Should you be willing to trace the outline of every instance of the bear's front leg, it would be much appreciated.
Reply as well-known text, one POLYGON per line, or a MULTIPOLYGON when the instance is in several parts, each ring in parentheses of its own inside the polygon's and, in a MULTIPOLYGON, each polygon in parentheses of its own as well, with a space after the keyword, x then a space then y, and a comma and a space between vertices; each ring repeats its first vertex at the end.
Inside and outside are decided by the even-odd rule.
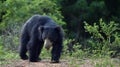
POLYGON ((57 44, 53 45, 53 46, 51 54, 52 53, 51 63, 59 63, 60 56, 62 51, 63 46, 61 44, 59 45, 60 44, 57 44))
POLYGON ((32 62, 38 62, 38 56, 39 58, 38 51, 38 45, 33 42, 29 42, 28 46, 29 52, 29 61, 32 62))

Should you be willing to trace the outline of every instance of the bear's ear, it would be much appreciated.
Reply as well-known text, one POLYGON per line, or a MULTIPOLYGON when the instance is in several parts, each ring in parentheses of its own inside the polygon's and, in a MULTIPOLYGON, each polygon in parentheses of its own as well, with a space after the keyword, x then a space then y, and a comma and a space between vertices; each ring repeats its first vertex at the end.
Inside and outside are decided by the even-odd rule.
POLYGON ((55 30, 59 32, 61 29, 61 28, 62 27, 58 26, 54 28, 56 29, 55 30))
POLYGON ((37 29, 41 32, 45 29, 43 28, 45 27, 41 26, 37 29))

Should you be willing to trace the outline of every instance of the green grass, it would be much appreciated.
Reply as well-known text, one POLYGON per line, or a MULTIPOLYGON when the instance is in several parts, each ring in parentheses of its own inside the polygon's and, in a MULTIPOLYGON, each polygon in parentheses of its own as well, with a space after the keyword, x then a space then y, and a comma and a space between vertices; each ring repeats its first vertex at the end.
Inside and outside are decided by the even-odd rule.
POLYGON ((82 59, 70 58, 69 63, 70 66, 73 67, 119 67, 120 65, 120 59, 116 58, 90 58, 82 59))
POLYGON ((10 60, 14 60, 19 59, 19 57, 18 53, 9 51, 7 52, 6 52, 2 55, 0 57, 0 65, 3 64, 7 64, 12 63, 8 61, 10 60))

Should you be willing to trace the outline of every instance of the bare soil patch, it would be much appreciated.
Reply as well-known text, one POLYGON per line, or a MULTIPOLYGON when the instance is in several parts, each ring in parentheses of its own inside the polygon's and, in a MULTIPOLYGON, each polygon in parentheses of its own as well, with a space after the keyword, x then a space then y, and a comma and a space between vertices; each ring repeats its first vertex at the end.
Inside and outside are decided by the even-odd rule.
POLYGON ((94 67, 98 66, 105 67, 112 67, 110 66, 115 67, 120 67, 120 64, 119 61, 120 63, 119 59, 112 59, 108 60, 100 59, 92 60, 94 59, 90 60, 92 59, 78 60, 66 60, 64 59, 59 62, 61 63, 50 63, 50 60, 49 59, 45 59, 39 62, 30 62, 27 60, 23 60, 17 59, 19 60, 9 60, 5 61, 9 63, 8 64, 4 64, 0 65, 0 67, 94 67))
POLYGON ((28 62, 27 60, 23 61, 24 60, 19 60, 17 61, 11 61, 10 64, 8 64, 0 65, 0 67, 70 67, 67 62, 68 61, 63 61, 63 60, 59 63, 50 63, 50 61, 48 60, 43 60, 39 62, 28 62))

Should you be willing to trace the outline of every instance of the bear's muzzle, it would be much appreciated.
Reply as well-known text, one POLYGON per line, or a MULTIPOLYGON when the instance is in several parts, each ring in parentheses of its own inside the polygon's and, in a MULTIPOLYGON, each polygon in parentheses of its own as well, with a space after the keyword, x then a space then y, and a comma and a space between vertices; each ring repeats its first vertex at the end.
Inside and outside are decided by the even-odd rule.
POLYGON ((44 46, 48 51, 52 45, 52 43, 48 38, 44 40, 44 46))

